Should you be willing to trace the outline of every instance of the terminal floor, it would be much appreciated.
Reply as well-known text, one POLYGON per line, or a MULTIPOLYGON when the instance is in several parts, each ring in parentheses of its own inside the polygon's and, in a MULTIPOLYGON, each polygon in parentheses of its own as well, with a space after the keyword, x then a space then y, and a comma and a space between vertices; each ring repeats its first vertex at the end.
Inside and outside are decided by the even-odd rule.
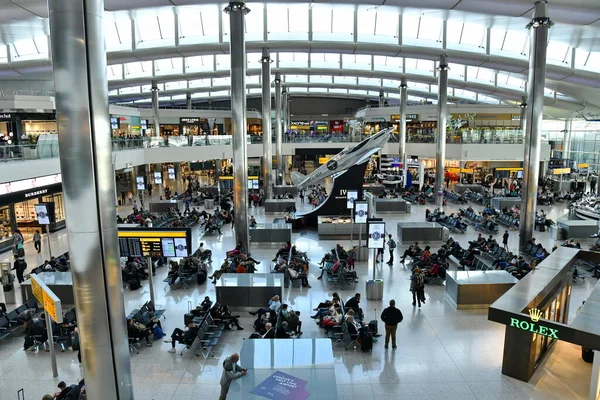
MULTIPOLYGON (((503 348, 504 326, 488 321, 486 310, 456 310, 444 300, 444 286, 426 287, 427 303, 420 309, 412 306, 409 288, 409 270, 397 262, 405 246, 397 246, 393 268, 381 263, 376 268, 377 277, 385 279, 384 301, 366 301, 364 279, 372 276, 372 263, 357 262, 357 271, 361 279, 355 290, 338 290, 329 288, 326 281, 316 279, 320 271, 315 263, 338 242, 350 247, 350 240, 338 241, 319 240, 315 233, 300 233, 293 236, 295 243, 300 250, 308 252, 312 260, 310 278, 311 288, 295 288, 284 290, 284 302, 302 313, 304 337, 323 337, 323 333, 309 317, 318 303, 337 291, 346 299, 356 291, 363 293, 362 306, 368 320, 377 319, 385 304, 394 297, 405 317, 398 329, 398 350, 384 350, 382 337, 374 346, 372 353, 344 349, 334 345, 336 376, 339 398, 344 400, 439 399, 586 399, 592 367, 581 360, 579 347, 559 341, 528 384, 501 375, 503 348)), ((222 359, 241 348, 242 341, 250 335, 253 318, 241 312, 244 331, 225 332, 214 352, 214 358, 198 358, 190 351, 183 355, 167 353, 170 345, 157 340, 151 348, 143 347, 139 354, 130 354, 135 394, 139 399, 215 400, 218 396, 222 359)), ((59 378, 52 378, 49 353, 35 353, 22 351, 23 339, 17 335, 0 343, 0 398, 16 398, 17 389, 25 388, 26 399, 37 399, 56 390, 56 385, 61 379, 71 383, 83 376, 74 351, 58 353, 59 378)), ((183 326, 183 315, 187 310, 189 300, 196 306, 206 294, 214 299, 216 291, 211 283, 173 291, 164 289, 162 281, 167 272, 164 268, 158 270, 154 279, 157 302, 168 310, 162 326, 168 335, 174 328, 183 326)), ((219 267, 226 251, 234 247, 233 231, 228 226, 223 228, 223 236, 207 236, 202 239, 214 254, 214 262, 209 272, 219 267)), ((397 221, 422 221, 427 206, 414 206, 410 215, 382 215, 395 238, 397 221)), ((251 246, 253 256, 262 261, 259 272, 267 271, 279 244, 251 246)), ((125 291, 125 307, 127 312, 149 299, 148 282, 138 291, 125 291)), ((597 282, 591 278, 573 287, 571 315, 597 282)), ((40 265, 47 256, 47 247, 45 242, 42 254, 34 253, 31 242, 25 245, 29 267, 40 265)), ((67 233, 63 230, 51 236, 53 253, 61 253, 68 249, 67 233)), ((274 216, 254 208, 249 211, 259 222, 270 222, 274 216)), ((542 207, 553 220, 564 213, 564 207, 559 205, 552 209, 542 207)), ((476 235, 470 227, 466 235, 452 235, 464 245, 476 235)), ((547 233, 536 233, 536 238, 550 249, 553 244, 547 233)), ((510 248, 516 249, 518 232, 510 231, 510 248)), ((10 253, 0 254, 0 261, 8 261, 12 257, 10 253)), ((457 211, 459 206, 447 205, 447 212, 457 211)), ((311 206, 297 204, 300 210, 311 206)))

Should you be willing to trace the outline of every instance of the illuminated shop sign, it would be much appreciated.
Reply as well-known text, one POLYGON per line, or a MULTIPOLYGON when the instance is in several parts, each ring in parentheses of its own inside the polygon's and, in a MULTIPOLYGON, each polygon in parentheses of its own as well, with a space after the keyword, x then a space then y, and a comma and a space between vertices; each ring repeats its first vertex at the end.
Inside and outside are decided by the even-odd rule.
POLYGON ((181 124, 185 124, 196 125, 200 123, 200 118, 180 118, 180 122, 181 124))
POLYGON ((530 309, 529 312, 531 320, 532 321, 520 320, 521 319, 510 317, 510 326, 521 330, 530 332, 549 337, 555 339, 559 339, 559 330, 548 327, 540 324, 536 324, 542 316, 542 312, 537 309, 530 309))

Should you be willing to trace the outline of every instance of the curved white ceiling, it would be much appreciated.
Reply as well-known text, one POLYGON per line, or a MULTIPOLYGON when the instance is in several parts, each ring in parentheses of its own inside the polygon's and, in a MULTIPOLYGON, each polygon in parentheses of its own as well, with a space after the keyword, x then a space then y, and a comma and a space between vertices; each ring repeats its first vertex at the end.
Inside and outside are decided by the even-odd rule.
MULTIPOLYGON (((247 52, 258 52, 265 46, 277 54, 274 70, 307 75, 355 76, 397 80, 404 75, 420 83, 436 82, 431 61, 446 53, 450 62, 466 72, 475 67, 494 74, 492 80, 474 80, 472 71, 456 78, 455 87, 509 99, 520 98, 518 91, 523 91, 528 65, 529 32, 523 27, 529 19, 534 2, 521 0, 369 0, 333 5, 325 1, 247 2, 252 11, 247 17, 247 52), (339 63, 316 66, 314 60, 339 56, 339 63), (410 70, 405 67, 418 59, 428 66, 424 69, 410 70), (305 63, 288 63, 290 54, 309 61, 305 63), (496 83, 505 79, 520 83, 507 88, 496 83), (382 59, 393 61, 391 68, 380 68, 382 59), (352 57, 360 59, 353 68, 348 61, 352 57)), ((133 2, 106 0, 105 20, 108 65, 122 70, 120 78, 114 73, 109 83, 110 89, 147 84, 152 78, 163 82, 195 79, 208 75, 225 76, 219 61, 228 59, 228 18, 222 11, 224 4, 192 5, 198 1, 182 0, 140 0, 133 2), (207 70, 197 67, 204 63, 203 54, 214 64, 207 70), (163 68, 169 63, 180 68, 163 68), (146 70, 141 75, 129 71, 146 70)), ((550 30, 548 53, 547 84, 548 89, 588 104, 600 105, 600 51, 600 14, 600 0, 556 0, 549 3, 549 15, 558 24, 550 30)), ((0 79, 51 79, 51 65, 48 54, 46 2, 37 0, 0 0, 0 21, 7 21, 0 35, 6 46, 0 46, 0 79)))

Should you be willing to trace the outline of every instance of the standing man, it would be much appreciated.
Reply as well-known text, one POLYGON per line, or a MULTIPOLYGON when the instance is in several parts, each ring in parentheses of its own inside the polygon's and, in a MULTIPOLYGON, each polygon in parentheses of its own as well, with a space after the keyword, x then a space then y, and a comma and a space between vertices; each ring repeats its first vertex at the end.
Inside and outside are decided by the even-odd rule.
POLYGON ((14 262, 12 270, 16 270, 17 279, 20 285, 24 280, 24 272, 27 268, 27 264, 23 258, 17 258, 14 262))
POLYGON ((34 247, 37 251, 37 253, 40 253, 41 251, 41 242, 42 238, 40 233, 37 229, 33 236, 34 246, 34 247))
POLYGON ((396 350, 396 334, 398 322, 399 323, 403 321, 403 316, 400 310, 395 307, 395 300, 391 299, 389 303, 389 307, 384 309, 382 313, 380 319, 384 322, 386 335, 385 336, 385 349, 388 349, 389 342, 391 336, 393 350, 396 350))
POLYGON ((223 365, 223 372, 220 380, 221 390, 219 400, 226 400, 228 391, 232 381, 235 379, 239 378, 246 374, 247 370, 240 367, 237 363, 239 360, 239 356, 236 352, 229 357, 224 360, 223 365))
POLYGON ((300 191, 299 195, 301 203, 304 204, 304 189, 303 189, 301 190, 300 191))
POLYGON ((596 193, 596 188, 597 182, 595 177, 593 177, 590 182, 591 195, 594 196, 596 193))
MULTIPOLYGON (((378 249, 377 250, 375 261, 377 263, 379 262, 379 258, 381 255, 381 262, 385 261, 384 260, 384 253, 385 241, 383 244, 383 247, 378 249)), ((384 237, 385 239, 385 234, 384 237)))
POLYGON ((396 243, 393 239, 391 234, 389 234, 388 237, 388 242, 387 242, 389 253, 389 260, 386 265, 393 266, 394 256, 394 251, 396 247, 396 243))
POLYGON ((508 244, 509 234, 508 230, 505 230, 505 233, 503 235, 503 246, 504 250, 508 251, 508 244))

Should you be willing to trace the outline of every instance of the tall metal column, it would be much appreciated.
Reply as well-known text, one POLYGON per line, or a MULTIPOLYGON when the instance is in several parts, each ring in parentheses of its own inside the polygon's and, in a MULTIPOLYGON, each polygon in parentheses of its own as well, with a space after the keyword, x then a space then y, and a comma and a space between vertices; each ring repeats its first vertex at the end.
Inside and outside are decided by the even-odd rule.
POLYGON ((283 181, 283 168, 282 145, 282 104, 281 81, 280 73, 276 73, 275 80, 275 119, 276 127, 275 125, 276 145, 276 163, 277 161, 276 185, 281 185, 283 181))
POLYGON ((232 120, 233 173, 233 181, 235 213, 234 217, 235 221, 234 228, 237 242, 242 244, 243 248, 249 250, 248 210, 247 206, 248 192, 247 185, 248 179, 247 164, 246 97, 246 80, 245 21, 245 15, 250 11, 243 2, 230 2, 224 11, 229 14, 230 22, 230 61, 232 120))
POLYGON ((435 185, 436 197, 435 201, 436 207, 442 208, 443 204, 444 186, 444 170, 446 147, 446 133, 447 111, 448 72, 448 64, 445 56, 441 56, 439 63, 438 70, 438 132, 436 146, 436 164, 435 185))
POLYGON ((192 99, 191 92, 187 92, 186 95, 186 107, 187 109, 191 109, 193 108, 193 104, 192 99))
POLYGON ((48 5, 52 55, 55 85, 61 171, 70 251, 73 286, 82 354, 83 373, 89 399, 107 398, 125 400, 133 399, 133 389, 125 319, 116 222, 114 216, 116 212, 108 100, 103 16, 105 3, 101 0, 49 0, 48 5))
POLYGON ((399 128, 399 149, 398 153, 399 157, 399 162, 404 164, 404 158, 406 150, 406 121, 407 99, 407 83, 406 78, 401 78, 400 91, 400 98, 401 96, 399 115, 400 113, 399 128))
POLYGON ((521 197, 519 248, 521 249, 533 236, 538 184, 540 171, 541 131, 542 127, 546 63, 546 57, 549 28, 553 25, 548 16, 547 1, 537 1, 535 5, 532 21, 527 25, 528 30, 532 28, 530 41, 531 45, 529 65, 528 98, 529 103, 527 109, 526 118, 524 162, 524 176, 521 197))
POLYGON ((570 118, 565 120, 565 127, 563 131, 564 133, 563 143, 562 158, 566 160, 567 159, 569 159, 571 144, 571 130, 572 118, 571 120, 570 118))
POLYGON ((292 102, 291 95, 288 91, 288 94, 286 104, 287 105, 286 112, 286 126, 288 131, 291 130, 291 104, 292 102))
POLYGON ((520 110, 520 129, 524 136, 525 132, 527 123, 526 124, 527 118, 527 96, 523 96, 522 99, 521 103, 519 104, 520 110))
POLYGON ((288 116, 287 104, 288 94, 287 89, 283 86, 282 93, 281 101, 282 113, 282 125, 283 123, 282 134, 283 132, 284 136, 289 128, 287 124, 288 116))
POLYGON ((154 135, 152 136, 159 137, 160 135, 159 108, 158 92, 159 92, 157 80, 153 80, 152 83, 151 93, 152 99, 153 122, 154 128, 154 135))
POLYGON ((262 112, 263 140, 263 176, 265 195, 265 199, 272 199, 272 138, 271 115, 271 66, 272 60, 270 57, 268 49, 264 47, 261 60, 262 70, 262 112))

